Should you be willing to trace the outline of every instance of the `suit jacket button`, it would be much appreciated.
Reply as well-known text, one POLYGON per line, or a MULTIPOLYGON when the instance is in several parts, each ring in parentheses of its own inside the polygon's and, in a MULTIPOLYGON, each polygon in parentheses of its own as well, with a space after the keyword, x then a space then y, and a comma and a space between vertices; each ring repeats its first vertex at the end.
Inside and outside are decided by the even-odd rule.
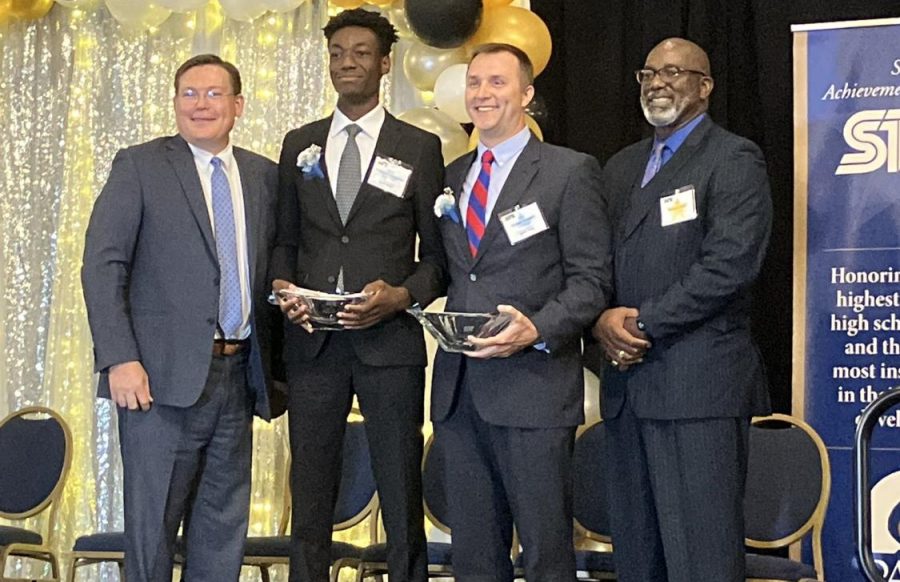
POLYGON ((220 284, 220 280, 217 276, 213 281, 214 285, 218 286, 220 284))
POLYGON ((335 283, 336 281, 336 277, 334 276, 328 276, 327 280, 329 284, 330 283, 335 283))
POLYGON ((216 318, 210 317, 208 319, 207 317, 207 322, 210 326, 211 325, 215 324, 216 320, 214 319, 216 318))
POLYGON ((342 243, 346 244, 350 242, 350 238, 348 236, 344 235, 340 239, 342 243))
POLYGON ((474 273, 470 273, 469 276, 470 281, 474 282, 477 281, 477 275, 474 273))

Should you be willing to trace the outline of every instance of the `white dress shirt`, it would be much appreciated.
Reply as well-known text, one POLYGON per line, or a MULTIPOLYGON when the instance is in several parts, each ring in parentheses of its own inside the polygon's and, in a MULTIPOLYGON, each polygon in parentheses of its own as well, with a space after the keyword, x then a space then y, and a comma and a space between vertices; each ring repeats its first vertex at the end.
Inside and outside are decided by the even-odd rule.
POLYGON ((357 124, 362 130, 356 135, 356 140, 360 154, 360 171, 361 183, 365 182, 366 174, 375 152, 375 148, 386 114, 383 106, 378 105, 356 121, 351 120, 338 109, 335 109, 328 135, 325 150, 325 161, 332 193, 334 195, 336 191, 340 160, 349 136, 345 130, 348 125, 357 124))

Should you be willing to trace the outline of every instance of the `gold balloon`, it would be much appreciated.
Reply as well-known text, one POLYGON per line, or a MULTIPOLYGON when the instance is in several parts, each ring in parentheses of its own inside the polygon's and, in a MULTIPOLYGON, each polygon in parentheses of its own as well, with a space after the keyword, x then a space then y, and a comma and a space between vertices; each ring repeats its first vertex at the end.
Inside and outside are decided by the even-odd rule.
POLYGON ((329 0, 330 4, 341 8, 348 9, 357 8, 361 6, 364 2, 364 0, 329 0))
MULTIPOLYGON (((526 126, 531 130, 540 141, 543 141, 543 134, 541 129, 536 121, 530 115, 526 114, 525 117, 526 126)), ((469 138, 468 145, 468 152, 476 148, 480 137, 480 133, 477 127, 472 131, 472 133, 469 138)))
POLYGON ((471 49, 478 45, 488 43, 506 43, 522 49, 529 57, 533 64, 535 76, 543 71, 549 61, 552 50, 552 43, 549 31, 546 25, 535 13, 522 8, 511 6, 506 6, 484 11, 481 25, 472 37, 465 45, 471 49))
POLYGON ((444 113, 430 107, 419 107, 405 111, 397 116, 397 118, 419 128, 437 135, 440 139, 442 144, 442 156, 446 165, 467 152, 468 137, 461 125, 444 113))
POLYGON ((386 7, 390 6, 393 2, 395 0, 367 0, 368 3, 379 7, 386 7))
POLYGON ((11 0, 0 0, 0 26, 6 26, 9 22, 11 20, 10 11, 11 0))
POLYGON ((483 0, 483 5, 485 10, 498 7, 505 6, 509 5, 513 0, 483 0))
POLYGON ((397 30, 398 36, 402 38, 409 38, 413 39, 417 38, 415 34, 411 29, 408 22, 405 11, 405 0, 395 0, 385 12, 385 15, 397 30))
POLYGON ((408 80, 418 89, 422 91, 432 91, 439 76, 443 71, 452 65, 467 62, 467 53, 464 47, 449 49, 441 49, 432 47, 420 42, 414 42, 404 54, 403 69, 408 80))
POLYGON ((9 4, 9 16, 13 19, 17 19, 23 21, 35 20, 41 18, 47 14, 54 4, 54 0, 12 0, 9 4))

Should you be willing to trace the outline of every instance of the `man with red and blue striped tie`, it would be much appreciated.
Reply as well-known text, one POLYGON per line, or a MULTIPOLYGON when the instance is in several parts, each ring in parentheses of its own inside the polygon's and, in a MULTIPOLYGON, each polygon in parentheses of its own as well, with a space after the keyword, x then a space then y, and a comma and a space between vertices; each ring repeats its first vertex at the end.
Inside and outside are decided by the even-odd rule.
POLYGON ((512 323, 492 339, 471 339, 478 349, 462 354, 439 351, 435 361, 431 401, 436 438, 446 453, 446 482, 452 532, 454 577, 460 581, 508 581, 514 576, 510 556, 514 521, 522 547, 526 579, 537 581, 571 581, 575 579, 572 527, 571 456, 576 426, 584 421, 580 337, 607 303, 610 284, 607 217, 600 196, 600 166, 594 158, 566 149, 541 143, 525 125, 525 108, 533 97, 533 69, 527 55, 514 46, 495 44, 478 47, 467 71, 466 107, 480 135, 477 150, 451 163, 445 177, 460 208, 440 220, 450 279, 447 311, 507 313, 512 323))

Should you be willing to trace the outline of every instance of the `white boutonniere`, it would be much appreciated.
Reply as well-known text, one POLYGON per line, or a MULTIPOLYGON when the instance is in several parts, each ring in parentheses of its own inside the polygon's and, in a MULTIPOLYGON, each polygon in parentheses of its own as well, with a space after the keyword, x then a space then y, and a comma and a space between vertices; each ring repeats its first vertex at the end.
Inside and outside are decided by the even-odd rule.
POLYGON ((324 178, 324 174, 321 167, 321 163, 322 147, 316 144, 312 144, 297 155, 296 164, 306 179, 317 178, 324 178))
POLYGON ((442 194, 437 197, 434 206, 434 213, 439 218, 448 217, 455 223, 460 224, 460 219, 459 214, 457 209, 456 202, 452 189, 448 187, 445 187, 442 194))

